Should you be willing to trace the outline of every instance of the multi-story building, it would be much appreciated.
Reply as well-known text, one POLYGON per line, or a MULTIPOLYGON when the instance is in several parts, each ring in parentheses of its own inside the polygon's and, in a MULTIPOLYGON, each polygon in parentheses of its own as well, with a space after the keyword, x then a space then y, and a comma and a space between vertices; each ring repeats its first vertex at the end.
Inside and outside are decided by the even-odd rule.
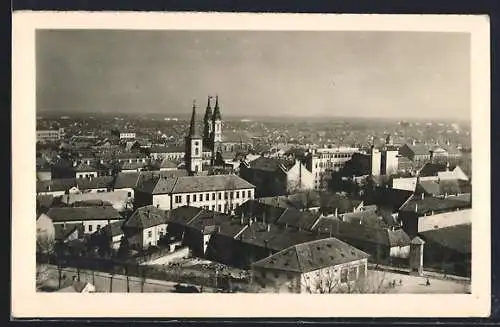
POLYGON ((64 128, 60 128, 56 130, 37 130, 36 132, 37 138, 37 142, 43 143, 48 142, 52 142, 57 141, 61 139, 64 133, 64 128))
POLYGON ((135 208, 147 205, 152 205, 165 210, 171 210, 186 205, 203 208, 209 210, 228 213, 233 211, 240 205, 246 201, 254 198, 255 194, 255 186, 235 175, 211 175, 209 176, 189 176, 172 178, 157 176, 152 176, 139 181, 137 185, 134 189, 134 204, 135 208))
POLYGON ((120 139, 135 139, 136 137, 136 133, 134 132, 120 132, 120 139))
POLYGON ((353 154, 358 152, 360 148, 352 147, 333 147, 331 148, 322 148, 314 150, 307 156, 307 162, 306 166, 312 173, 314 177, 314 189, 319 190, 326 190, 328 186, 328 181, 330 180, 332 172, 340 170, 345 164, 345 163, 351 159, 353 154))

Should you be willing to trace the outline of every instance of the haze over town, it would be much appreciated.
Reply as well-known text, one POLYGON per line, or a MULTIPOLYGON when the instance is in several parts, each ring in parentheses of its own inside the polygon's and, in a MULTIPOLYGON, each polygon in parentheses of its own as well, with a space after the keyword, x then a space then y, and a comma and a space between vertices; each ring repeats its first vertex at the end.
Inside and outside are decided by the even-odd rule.
POLYGON ((242 31, 159 31, 60 30, 56 31, 39 31, 44 37, 37 37, 37 113, 48 111, 127 113, 153 113, 173 115, 189 113, 193 99, 204 99, 207 94, 222 96, 225 116, 365 117, 469 120, 470 116, 470 81, 469 35, 457 33, 386 32, 268 32, 242 31))

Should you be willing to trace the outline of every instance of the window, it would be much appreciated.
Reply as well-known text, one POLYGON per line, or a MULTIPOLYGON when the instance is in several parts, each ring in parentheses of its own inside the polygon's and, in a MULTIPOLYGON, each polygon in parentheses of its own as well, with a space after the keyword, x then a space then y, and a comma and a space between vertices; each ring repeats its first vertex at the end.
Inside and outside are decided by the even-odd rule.
POLYGON ((211 208, 212 211, 215 211, 215 205, 212 205, 211 208))
POLYGON ((195 148, 195 156, 198 156, 199 154, 199 149, 197 148, 195 148))
POLYGON ((200 144, 198 143, 200 142, 196 141, 194 142, 195 146, 198 146, 200 144))
POLYGON ((101 225, 97 225, 97 231, 99 231, 101 227, 101 225))
POLYGON ((342 268, 341 273, 341 283, 346 283, 348 279, 348 269, 346 268, 342 268))
POLYGON ((234 193, 232 190, 230 193, 230 199, 233 199, 234 195, 234 193))
POLYGON ((216 193, 214 193, 216 192, 212 193, 212 200, 215 200, 216 198, 216 193))
POLYGON ((248 198, 251 198, 251 190, 248 190, 248 198))
POLYGON ((190 195, 189 194, 187 195, 186 196, 187 201, 189 204, 190 200, 190 195))
POLYGON ((175 203, 181 203, 181 196, 175 196, 175 203))
POLYGON ((148 231, 148 238, 151 238, 152 236, 152 231, 148 231))
POLYGON ((222 192, 219 192, 218 195, 218 199, 221 200, 222 198, 222 192))
POLYGON ((127 193, 128 197, 131 197, 131 192, 129 192, 127 193))
POLYGON ((224 192, 224 199, 227 200, 228 198, 228 192, 224 192))
POLYGON ((218 208, 218 212, 221 212, 221 206, 219 203, 218 208))
POLYGON ((227 202, 224 206, 224 212, 227 212, 228 210, 228 206, 227 202))
POLYGON ((209 201, 210 195, 209 193, 206 193, 205 198, 206 201, 209 201))
MULTIPOLYGON (((203 194, 199 194, 199 201, 203 201, 203 194)), ((207 193, 207 195, 208 195, 208 194, 207 193)))
POLYGON ((244 191, 240 192, 242 193, 242 197, 244 200, 245 196, 245 192, 244 191))
POLYGON ((236 199, 239 199, 239 195, 240 195, 239 191, 236 191, 236 199))
POLYGON ((91 231, 92 233, 93 226, 91 225, 90 224, 88 229, 90 233, 91 231))
POLYGON ((160 231, 159 234, 159 238, 162 238, 164 234, 163 231, 160 231))

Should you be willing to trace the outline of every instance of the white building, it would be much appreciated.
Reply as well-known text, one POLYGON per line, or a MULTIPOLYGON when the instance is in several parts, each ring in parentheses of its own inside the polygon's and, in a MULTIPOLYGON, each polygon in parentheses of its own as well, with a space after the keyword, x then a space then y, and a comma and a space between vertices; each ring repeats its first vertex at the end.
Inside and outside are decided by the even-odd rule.
POLYGON ((235 175, 212 175, 210 176, 191 176, 168 178, 169 177, 154 176, 142 179, 134 189, 134 207, 139 207, 150 205, 166 210, 174 209, 186 205, 203 208, 214 211, 221 212, 230 212, 246 201, 255 197, 255 186, 235 175))
POLYGON ((146 249, 152 246, 156 246, 158 242, 166 233, 167 223, 165 213, 166 212, 154 206, 143 206, 145 207, 138 208, 126 222, 123 226, 124 231, 129 243, 133 248, 140 249, 146 249))
POLYGON ((252 266, 252 283, 262 292, 285 293, 334 293, 341 292, 349 287, 353 288, 361 285, 367 275, 367 264, 368 254, 354 247, 335 238, 326 238, 295 245, 256 262, 252 266))
POLYGON ((134 132, 120 132, 120 139, 135 139, 136 137, 136 133, 134 132))
POLYGON ((45 143, 46 142, 52 142, 60 140, 64 134, 64 128, 60 128, 56 130, 37 130, 36 132, 37 142, 45 143))
POLYGON ((308 157, 307 167, 312 173, 314 177, 314 189, 319 190, 326 190, 332 172, 340 170, 345 164, 345 163, 351 159, 354 153, 359 152, 359 148, 353 147, 334 147, 330 148, 325 148, 313 149, 311 153, 308 157))
POLYGON ((54 207, 49 210, 46 215, 51 219, 54 225, 70 223, 82 223, 84 227, 84 234, 91 234, 99 230, 106 225, 123 219, 116 209, 111 206, 89 206, 87 207, 54 207))

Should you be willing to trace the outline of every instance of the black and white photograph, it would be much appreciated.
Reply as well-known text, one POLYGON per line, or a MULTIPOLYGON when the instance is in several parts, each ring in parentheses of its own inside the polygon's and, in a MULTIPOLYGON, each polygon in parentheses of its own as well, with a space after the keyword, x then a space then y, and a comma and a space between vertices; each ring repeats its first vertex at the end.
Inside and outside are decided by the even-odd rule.
MULTIPOLYGON (((22 87, 29 97, 18 102, 14 149, 23 159, 14 155, 13 170, 31 184, 14 193, 15 206, 22 206, 23 217, 17 217, 31 232, 18 231, 29 263, 33 293, 55 299, 65 293, 83 293, 82 300, 117 292, 125 298, 140 295, 143 303, 154 293, 192 293, 183 305, 206 296, 226 297, 225 301, 234 303, 235 296, 272 296, 301 295, 301 301, 312 302, 334 294, 343 298, 358 296, 392 296, 396 316, 404 295, 426 295, 483 299, 489 271, 480 276, 476 267, 489 267, 489 227, 489 99, 489 77, 474 72, 478 58, 473 45, 489 46, 488 35, 480 37, 464 28, 478 22, 482 33, 488 29, 487 21, 477 17, 462 29, 397 29, 397 22, 378 28, 345 28, 346 16, 335 29, 335 16, 329 29, 314 29, 315 15, 310 15, 308 28, 266 28, 265 22, 280 24, 273 18, 248 18, 249 28, 234 28, 239 14, 232 14, 231 24, 210 25, 227 14, 207 14, 207 24, 159 27, 171 18, 155 18, 161 23, 142 29, 139 22, 148 22, 147 14, 142 14, 125 29, 122 22, 104 27, 105 19, 90 13, 75 17, 95 16, 84 28, 73 25, 67 16, 60 27, 45 20, 30 31, 30 54, 17 58, 21 78, 29 73, 32 85, 22 87), (34 136, 22 142, 15 138, 21 134, 34 136)), ((282 26, 294 26, 292 17, 282 26)))

